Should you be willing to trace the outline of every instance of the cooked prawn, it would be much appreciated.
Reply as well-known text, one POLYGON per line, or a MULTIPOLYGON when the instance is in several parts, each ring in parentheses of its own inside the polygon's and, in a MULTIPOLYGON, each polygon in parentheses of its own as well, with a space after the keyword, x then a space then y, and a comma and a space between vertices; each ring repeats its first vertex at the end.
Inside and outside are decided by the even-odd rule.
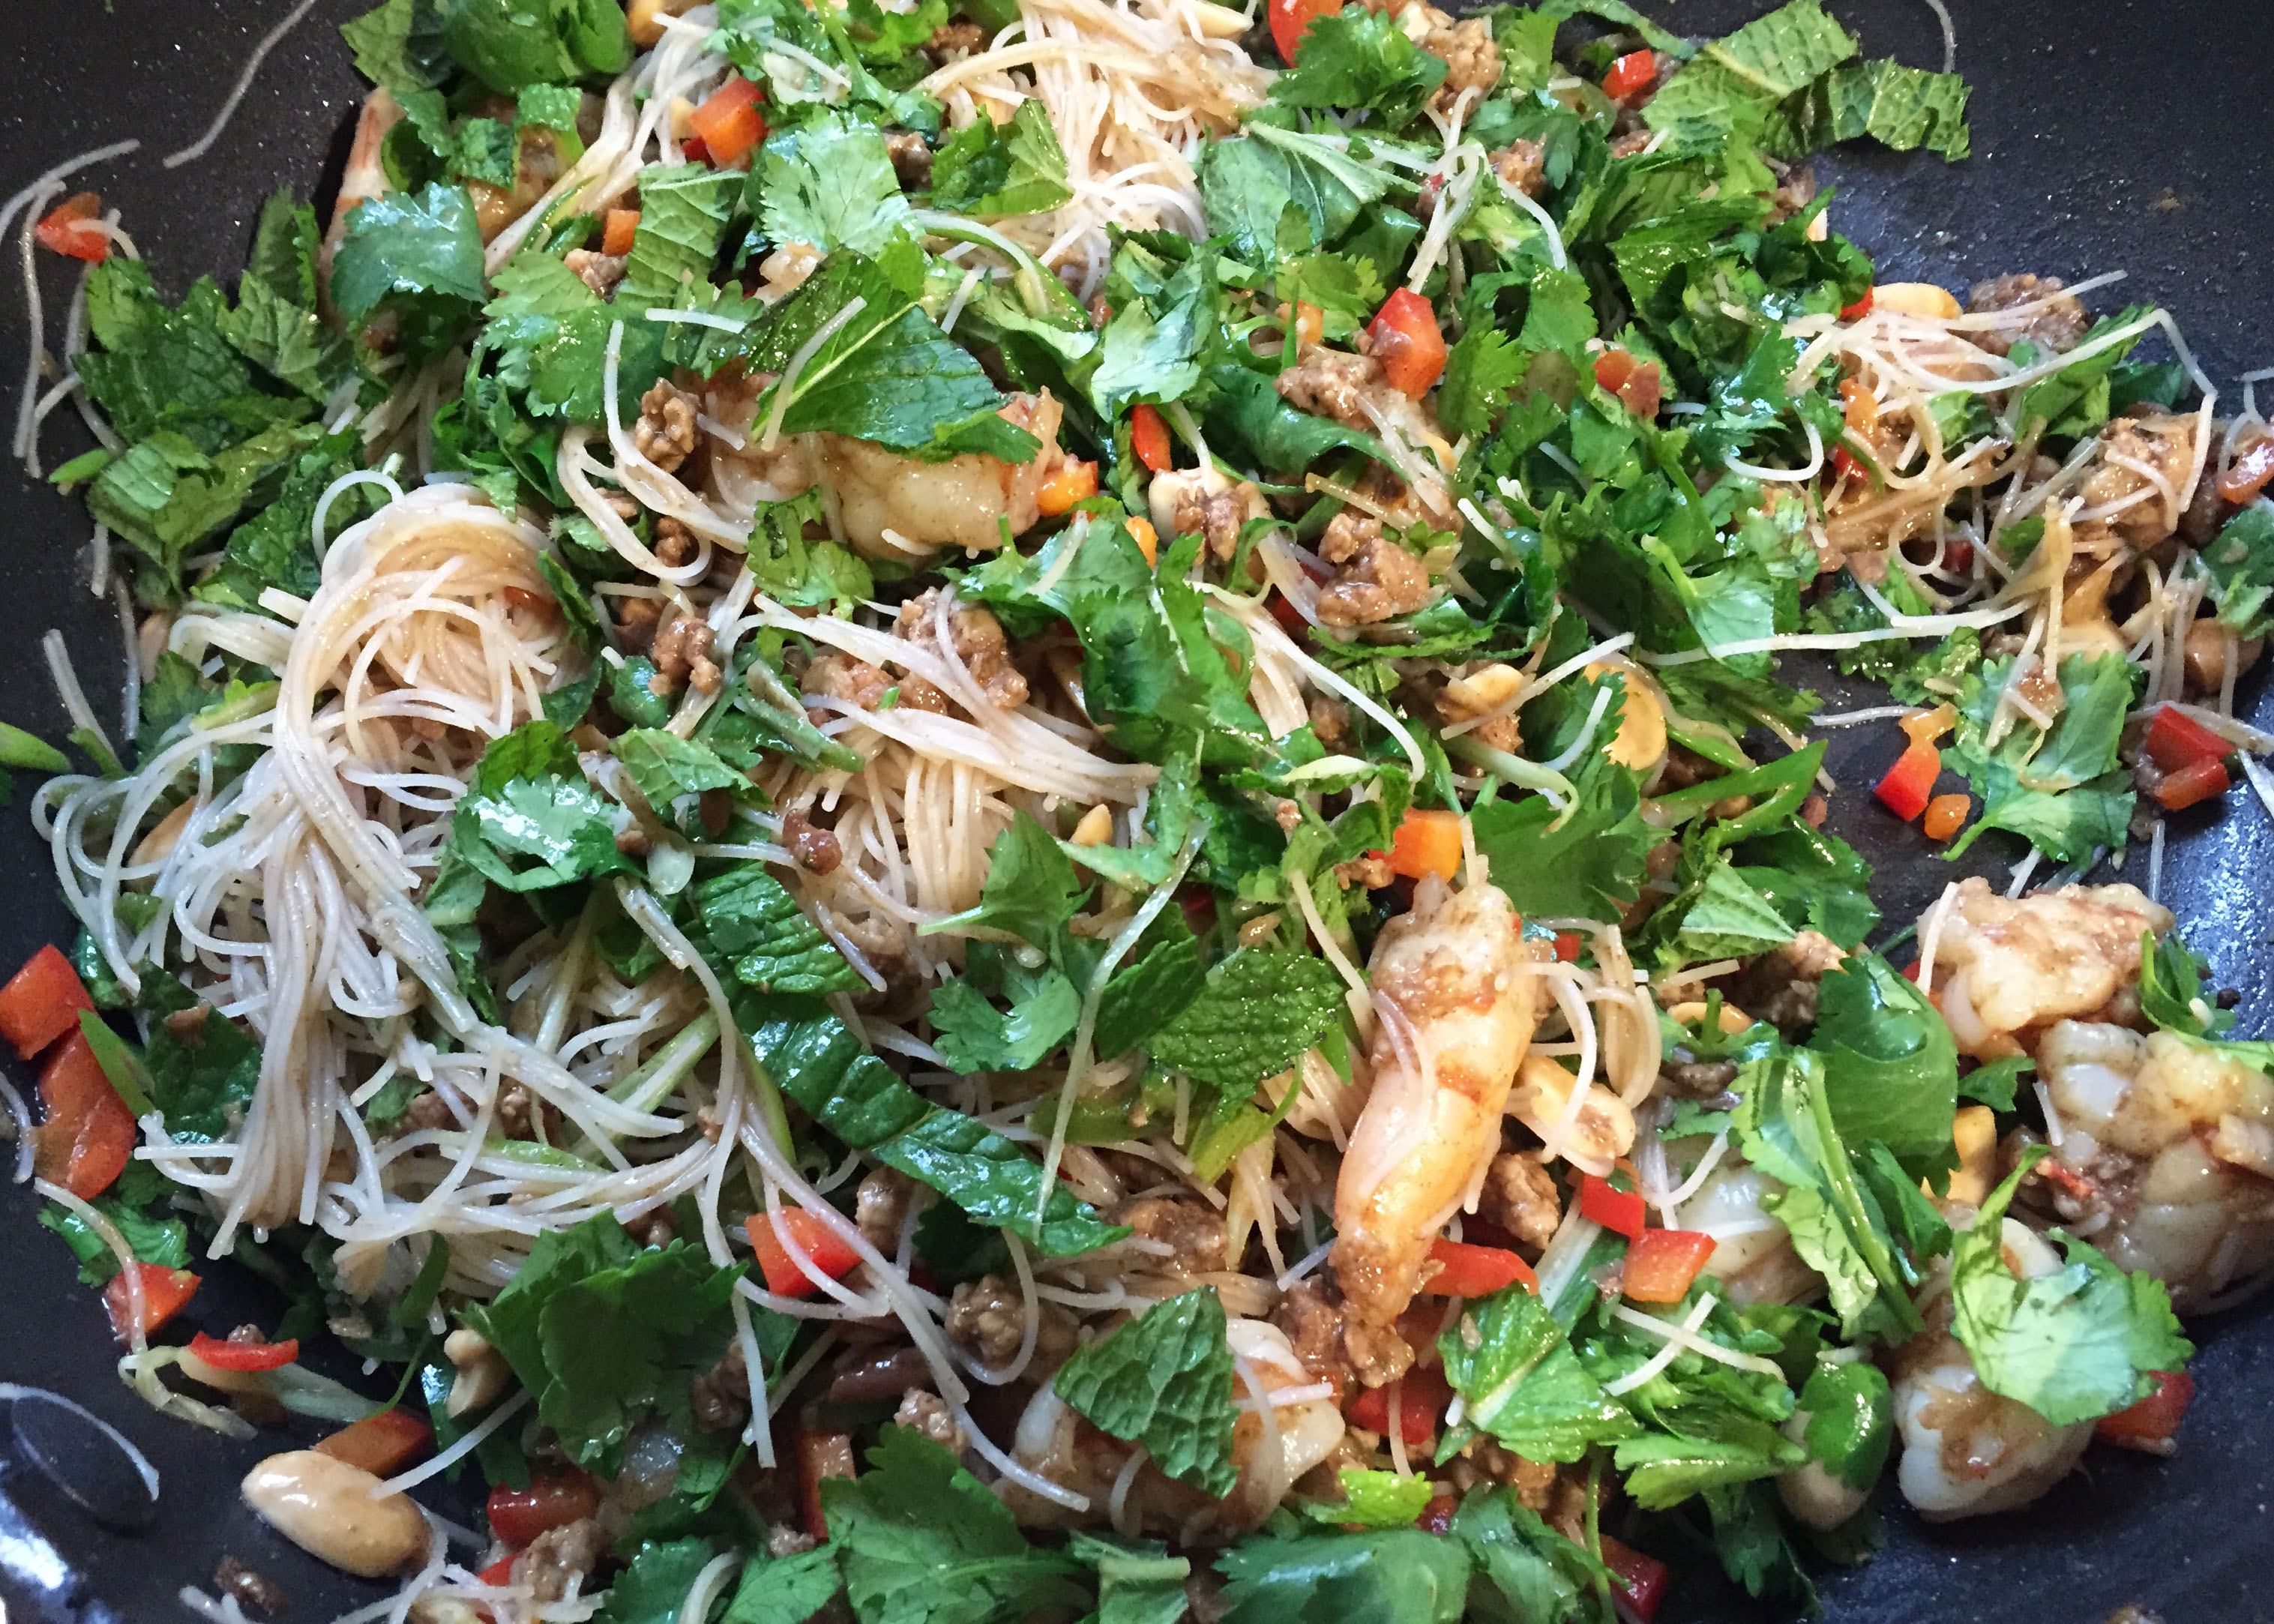
POLYGON ((2255 1067, 2161 1032, 2146 1037, 2114 1026, 2063 1021, 2050 1030, 2037 1049, 2039 1064, 2061 1135, 2054 1147, 2054 1203, 2063 1219, 2125 1269, 2142 1269, 2164 1280, 2180 1309, 2199 1309, 2229 1287, 2274 1267, 2274 1080, 2255 1067))
POLYGON ((1725 1155, 1682 1208, 1683 1226, 1715 1237, 1717 1244, 1704 1267, 1706 1274, 1724 1282, 1728 1299, 1739 1305, 1808 1301, 1824 1289, 1824 1279, 1798 1256, 1785 1225, 1766 1209, 1766 1199, 1782 1194, 1786 1187, 1733 1152, 1725 1155))
POLYGON ((2044 1027, 2063 1019, 2125 1019, 2137 978, 2142 937, 2168 931, 2174 917, 2133 885, 2067 886, 2014 900, 1998 895, 1978 876, 1960 883, 1953 897, 1923 921, 1920 937, 1934 950, 1934 997, 1963 1053, 1984 1059, 2020 1053, 2044 1027))
POLYGON ((1536 979, 1513 906, 1498 888, 1473 883, 1456 893, 1433 876, 1419 882, 1412 910, 1383 927, 1369 965, 1378 1024, 1369 1052, 1373 1085, 1340 1171, 1334 1207, 1337 1231, 1332 1266, 1357 1318, 1385 1326, 1404 1310, 1418 1287, 1429 1243, 1464 1202, 1472 1200, 1500 1140, 1502 1108, 1535 1024, 1536 979))
MULTIPOLYGON (((1917 1301, 1927 1327, 1896 1353, 1893 1374, 1895 1417, 1903 1447, 1897 1478, 1905 1498, 1931 1522, 2014 1509, 2037 1498, 2074 1467, 2093 1434, 2091 1420, 2057 1426, 2025 1405, 1984 1388, 1964 1347, 1953 1336, 1948 1264, 1944 1260, 1917 1301)), ((2035 1278, 2059 1269, 2061 1260, 2049 1243, 2015 1219, 2003 1219, 2000 1241, 2024 1278, 2035 1278)))

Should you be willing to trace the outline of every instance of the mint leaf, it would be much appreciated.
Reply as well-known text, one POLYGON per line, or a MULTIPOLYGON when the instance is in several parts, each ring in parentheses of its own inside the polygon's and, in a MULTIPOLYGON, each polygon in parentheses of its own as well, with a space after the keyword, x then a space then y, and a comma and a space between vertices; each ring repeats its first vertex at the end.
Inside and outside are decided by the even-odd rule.
POLYGON ((1227 1090, 1244 1091, 1290 1067, 1340 1021, 1345 985, 1329 965, 1310 954, 1240 948, 1209 971, 1201 994, 1148 1039, 1151 1053, 1159 1063, 1227 1090))
POLYGON ((1436 1490, 1430 1479, 1417 1475, 1402 1477, 1395 1472, 1345 1467, 1338 1473, 1345 1502, 1323 1508, 1327 1519, 1337 1523, 1386 1528, 1411 1527, 1427 1507, 1436 1490))
POLYGON ((613 752, 643 797, 659 815, 666 815, 679 797, 723 790, 747 796, 753 790, 749 779, 702 743, 680 738, 660 727, 628 730, 612 741, 613 752))
POLYGON ((838 1138, 936 1190, 983 1224, 1010 1229, 1051 1256, 1077 1256, 1122 1237, 1127 1229, 1105 1224, 1060 1183, 1053 1184, 1039 1227, 1034 1221, 1042 1193, 1041 1168, 1020 1147, 968 1116, 930 1102, 895 1074, 817 999, 764 996, 744 993, 735 1002, 736 1024, 749 1038, 759 1064, 780 1088, 838 1138))
POLYGON ((1213 1287, 1204 1287, 1163 1301, 1075 1352, 1053 1377, 1053 1389, 1065 1402, 1111 1436, 1142 1444, 1161 1470, 1218 1499, 1230 1492, 1239 1476, 1231 1451, 1236 1414, 1231 1404, 1233 1365, 1221 1301, 1213 1287))
POLYGON ((975 218, 990 219, 1043 213, 1061 207, 1074 195, 1067 181, 1067 162, 1047 109, 1038 99, 1021 100, 1013 118, 1000 126, 989 118, 977 119, 951 137, 937 151, 932 170, 932 206, 975 218))
POLYGON ((868 984, 802 909, 788 891, 757 863, 745 863, 697 883, 689 893, 702 929, 706 956, 724 961, 734 979, 764 993, 815 996, 865 990, 868 984))
POLYGON ((1465 1305, 1459 1321, 1440 1336, 1438 1344, 1448 1381, 1465 1400, 1465 1419, 1528 1460, 1568 1462, 1580 1459, 1593 1444, 1630 1437, 1639 1429, 1626 1408, 1606 1394, 1573 1352, 1561 1327, 1540 1299, 1518 1285, 1465 1305))
POLYGON ((1082 1568, 1073 1557, 1031 1546, 1010 1509, 940 1446, 909 1429, 888 1425, 868 1454, 869 1470, 855 1477, 823 1479, 818 1492, 831 1543, 838 1552, 855 1615, 878 1624, 985 1624, 995 1619, 1023 1619, 1038 1609, 1079 1610, 1087 1598, 1074 1579, 1082 1568))
POLYGON ((2052 1235, 2067 1254, 2062 1267, 2027 1281, 2015 1278, 2006 1264, 2001 1222, 2021 1181, 2047 1152, 2034 1147, 1983 1206, 1974 1225, 1958 1237, 1952 1254, 1951 1280, 1954 1335, 1966 1347, 1984 1387, 2026 1405, 2056 1426, 2097 1418, 2127 1408, 2151 1391, 2153 1373, 2180 1370, 2195 1349, 2181 1335, 2164 1284, 2144 1273, 2126 1274, 2093 1247, 2057 1230, 2052 1235))
POLYGON ((1200 182, 1203 207, 1213 229, 1229 234, 1241 257, 1263 264, 1330 244, 1355 224, 1367 207, 1381 202, 1399 182, 1388 167, 1365 162, 1365 144, 1354 141, 1347 151, 1322 138, 1251 122, 1239 138, 1209 141, 1200 157, 1200 182))
POLYGON ((329 293, 350 327, 360 327, 382 309, 398 314, 403 344, 421 357, 440 353, 470 320, 485 297, 483 245, 473 207, 464 187, 430 183, 421 193, 393 192, 365 201, 353 209, 332 266, 329 293))

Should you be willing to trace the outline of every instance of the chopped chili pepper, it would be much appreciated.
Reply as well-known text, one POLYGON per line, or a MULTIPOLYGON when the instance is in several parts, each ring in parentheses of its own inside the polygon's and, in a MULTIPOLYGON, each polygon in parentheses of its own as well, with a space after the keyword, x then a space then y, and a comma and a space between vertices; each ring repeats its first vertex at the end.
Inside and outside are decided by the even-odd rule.
POLYGON ((1630 1609, 1645 1624, 1650 1624, 1664 1598, 1671 1577, 1668 1566, 1624 1545, 1605 1534, 1600 1539, 1602 1561, 1615 1575, 1630 1609))
POLYGON ((1667 1304, 1681 1302, 1718 1244, 1711 1235, 1694 1231, 1652 1229, 1632 1238, 1623 1267, 1620 1289, 1626 1297, 1639 1302, 1667 1304))
POLYGON ((1928 838, 1939 842, 1946 842, 1954 838, 1962 826, 1970 809, 1970 800, 1966 793, 1954 792, 1934 796, 1926 805, 1922 827, 1928 838))
POLYGON ((1614 101, 1623 101, 1648 88, 1656 81, 1658 72, 1654 54, 1647 49, 1626 53, 1615 59, 1602 83, 1604 94, 1614 101))
MULTIPOLYGON (((1415 1365, 1408 1369, 1399 1384, 1398 1420, 1404 1441, 1410 1446, 1425 1444, 1434 1436, 1452 1393, 1439 1366, 1415 1365)), ((1390 1423, 1390 1387, 1359 1388, 1344 1410, 1351 1423, 1371 1432, 1388 1433, 1390 1423)))
POLYGON ((1593 1174, 1583 1175, 1580 1196, 1581 1216, 1631 1239, 1643 1234, 1646 1220, 1646 1208, 1640 1192, 1618 1190, 1607 1180, 1593 1174))
POLYGON ((1271 0, 1267 12, 1272 38, 1284 64, 1294 65, 1299 44, 1312 22, 1321 16, 1337 14, 1342 8, 1342 0, 1271 0))
POLYGON ((746 1228, 768 1289, 779 1296, 804 1297, 820 1289, 792 1257, 781 1237, 782 1230, 808 1259, 814 1269, 832 1279, 840 1278, 859 1264, 860 1255, 822 1219, 801 1207, 785 1207, 779 1226, 763 1213, 753 1215, 746 1228))
POLYGON ((572 1467, 565 1471, 532 1474, 528 1487, 516 1490, 502 1485, 492 1490, 486 1504, 486 1515, 497 1538, 517 1549, 529 1545, 542 1534, 594 1515, 599 1507, 599 1493, 592 1477, 572 1467))
POLYGON ((2222 795, 2232 785, 2225 762, 2214 759, 2201 759, 2164 777, 2153 792, 2153 798, 2166 810, 2176 811, 2222 795))
POLYGON ((2172 705, 2162 705, 2152 718, 2144 742, 2145 749, 2157 766, 2167 772, 2177 771, 2205 760, 2222 761, 2235 747, 2172 705))
POLYGON ((1432 1243, 1428 1257, 1438 1268, 1421 1288, 1423 1294, 1440 1297, 1475 1297, 1487 1296, 1520 1282, 1537 1295, 1538 1278, 1531 1265, 1512 1251, 1440 1238, 1432 1243))
MULTIPOLYGON (((139 1262, 128 1266, 140 1287, 142 1298, 140 1329, 146 1338, 159 1329, 185 1305, 200 1286, 200 1276, 191 1271, 139 1262)), ((128 1270, 123 1268, 106 1286, 102 1297, 115 1333, 121 1342, 129 1342, 133 1302, 128 1286, 128 1270)))
POLYGON ((1584 940, 1577 932, 1565 931, 1556 933, 1554 941, 1555 957, 1561 962, 1570 963, 1578 960, 1584 947, 1584 940))
POLYGON ((1842 321, 1856 321, 1871 313, 1873 306, 1873 290, 1868 287, 1860 298, 1852 304, 1842 307, 1838 313, 1842 321))
POLYGON ((189 1351, 204 1363, 222 1370, 245 1372, 263 1372, 280 1368, 296 1362, 300 1346, 297 1338, 275 1342, 248 1342, 218 1339, 199 1331, 189 1344, 189 1351))
POLYGON ((1662 401, 1662 380, 1657 362, 1641 360, 1624 350, 1611 349, 1597 356, 1592 370, 1599 386, 1616 396, 1626 409, 1639 418, 1655 418, 1662 401))
POLYGON ((1063 464, 1043 483, 1036 493, 1037 508, 1044 516, 1058 516, 1069 511, 1073 506, 1096 493, 1098 487, 1097 464, 1093 461, 1070 461, 1063 464))
POLYGON ((1141 402, 1132 408, 1131 417, 1132 447, 1137 459, 1148 470, 1155 473, 1166 472, 1172 465, 1172 447, 1166 423, 1156 406, 1141 402))
POLYGON ((757 107, 764 96, 758 87, 738 74, 731 76, 690 115, 690 121, 696 138, 704 144, 707 162, 718 168, 734 168, 765 139, 769 130, 757 107))
POLYGON ((1874 786, 1873 794, 1892 811, 1907 822, 1920 816, 1928 805, 1932 786, 1940 771, 1939 751, 1931 744, 1913 742, 1874 786))
POLYGON ((1442 373, 1448 350, 1430 303, 1411 289, 1400 288, 1389 296, 1367 329, 1369 350, 1393 387, 1416 400, 1425 395, 1442 373))
POLYGON ((94 1008, 93 1000, 66 957, 50 944, 39 950, 0 990, 0 1034, 14 1046, 20 1057, 27 1061, 58 1038, 79 1028, 79 1011, 94 1008))
POLYGON ((2095 1426, 2096 1435, 2106 1441, 2157 1453, 2165 1453, 2194 1396, 2195 1384, 2190 1375, 2182 1371, 2153 1373, 2154 1391, 2126 1410, 2101 1418, 2095 1426))
POLYGON ((83 192, 69 198, 40 220, 34 231, 38 244, 56 253, 91 263, 101 263, 107 259, 112 244, 109 234, 94 223, 102 207, 98 195, 83 192))

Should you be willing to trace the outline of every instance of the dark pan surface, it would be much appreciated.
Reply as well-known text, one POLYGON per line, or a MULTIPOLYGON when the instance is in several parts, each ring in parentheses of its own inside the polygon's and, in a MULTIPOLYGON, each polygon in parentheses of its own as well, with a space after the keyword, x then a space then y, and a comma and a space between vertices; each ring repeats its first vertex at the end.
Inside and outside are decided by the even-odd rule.
MULTIPOLYGON (((2098 297, 2155 298, 2175 312, 2206 370, 2221 382, 2274 357, 2274 233, 2259 210, 2274 72, 2255 0, 2103 0, 2067 6, 1954 0, 1961 68, 1975 82, 1975 159, 1954 169, 1882 154, 1838 157, 1818 169, 1842 187, 1834 222, 1879 259, 1886 279, 1921 276, 1957 287, 2008 269, 2082 276, 2121 266, 2132 281, 2098 297)), ((2157 1607, 2172 1624, 2274 1621, 2274 1363, 2263 1350, 2274 1318, 2262 1306, 2197 1326, 2199 1396, 2172 1462, 2096 1449, 2081 1472, 2023 1515, 1932 1530, 1891 1506, 1886 1551, 1871 1568, 1826 1581, 1826 1614, 1840 1624, 2095 1624, 2127 1601, 2157 1607)), ((284 0, 17 0, 4 10, 12 71, 0 104, 0 195, 68 154, 135 134, 146 150, 83 178, 117 205, 169 293, 200 272, 235 275, 261 197, 282 183, 306 190, 337 168, 359 86, 334 27, 362 5, 328 0, 275 52, 215 152, 185 171, 166 172, 156 159, 201 132, 257 35, 284 13, 284 0)), ((0 1184, 0 1379, 73 1395, 140 1443, 164 1478, 157 1526, 141 1536, 108 1532, 0 1455, 0 1616, 28 1621, 186 1618, 174 1595, 233 1553, 282 1585, 292 1620, 320 1621, 381 1593, 318 1567, 260 1525, 236 1498, 236 1481, 280 1436, 237 1444, 157 1417, 117 1382, 108 1326, 60 1244, 34 1228, 29 1192, 0 1184)), ((36 653, 41 632, 60 626, 77 650, 99 713, 116 713, 119 628, 86 590, 84 517, 11 466, 1 475, 0 716, 58 738, 65 726, 36 653)), ((2243 989, 2246 1027, 2263 1033, 2274 999, 2274 829, 2240 791, 2221 819, 2177 819, 2163 885, 2222 981, 2243 989)), ((1880 868, 1879 899, 1891 921, 1912 918, 1952 872, 1857 793, 1892 753, 1886 738, 1867 729, 1833 736, 1832 769, 1847 787, 1834 821, 1880 868)), ((18 805, 0 814, 0 966, 68 931, 49 862, 18 805)), ((1920 0, 1833 0, 1869 53, 1939 66, 1940 35, 1920 0)), ((277 1312, 250 1276, 215 1267, 186 1318, 215 1334, 277 1312)), ((1645 9, 1686 34, 1719 34, 1765 8, 1755 0, 1683 0, 1645 9)), ((11 418, 26 341, 11 239, 0 315, 0 366, 11 418)), ((1700 1620, 1760 1618, 1761 1611, 1700 1576, 1686 1580, 1668 1615, 1700 1620)), ((73 425, 47 437, 49 463, 80 448, 73 425)), ((44 255, 50 311, 67 284, 44 255)))

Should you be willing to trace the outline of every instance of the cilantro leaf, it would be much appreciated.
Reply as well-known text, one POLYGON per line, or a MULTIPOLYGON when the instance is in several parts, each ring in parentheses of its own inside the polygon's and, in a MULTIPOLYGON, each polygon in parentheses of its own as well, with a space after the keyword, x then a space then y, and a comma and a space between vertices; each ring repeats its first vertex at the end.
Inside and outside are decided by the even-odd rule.
POLYGON ((881 131, 841 115, 825 112, 767 139, 751 177, 750 194, 757 201, 757 231, 772 243, 803 242, 824 254, 842 247, 873 258, 907 227, 912 211, 901 191, 881 131))
POLYGON ((1853 1144, 1877 1139, 1916 1174, 1931 1175, 1952 1163, 1952 1116, 1955 1109, 1956 1050, 1947 1026, 1914 985, 1876 953, 1856 954, 1821 979, 1818 1021, 1809 1046, 1823 1056, 1824 1087, 1841 1137, 1853 1144))
POLYGON ((1542 1462, 1576 1462, 1594 1444, 1630 1437, 1638 1426, 1625 1407, 1607 1395, 1570 1349, 1562 1328, 1540 1299, 1518 1285, 1465 1305, 1460 1320, 1438 1338, 1446 1379, 1465 1402, 1465 1418, 1526 1459, 1542 1462))
POLYGON ((1252 122, 1239 138, 1209 142, 1201 155, 1200 181, 1203 208, 1213 229, 1228 233, 1242 257, 1265 263, 1330 244, 1357 222, 1362 211, 1387 197, 1397 180, 1385 166, 1364 162, 1361 142, 1346 151, 1319 137, 1252 122))
POLYGON ((1252 1537, 1218 1559, 1215 1566, 1225 1577, 1224 1624, 1338 1624, 1362 1620, 1370 1624, 1457 1624, 1463 1617, 1472 1572, 1470 1555, 1461 1544, 1408 1528, 1356 1534, 1252 1537))
POLYGON ((974 942, 968 951, 966 974, 940 986, 933 993, 930 1014, 940 1054, 959 1072, 1027 1070, 1037 1065, 1073 1032, 1081 1011, 1082 993, 1061 969, 1048 964, 1030 970, 997 942, 974 942), (1009 1011, 1000 1011, 987 1001, 990 994, 1007 998, 1009 1011))
POLYGON ((1447 65, 1442 57, 1420 49, 1389 13, 1354 7, 1314 17, 1298 41, 1292 68, 1274 79, 1269 99, 1277 106, 1342 113, 1364 109, 1374 115, 1375 127, 1393 131, 1411 121, 1446 78, 1447 65))
MULTIPOLYGON (((834 1546, 825 1545, 772 1560, 761 1553, 746 1564, 736 1590, 718 1624, 809 1624, 844 1587, 834 1546)), ((684 1590, 671 1604, 675 1612, 666 1616, 671 1624, 678 1624, 677 1608, 686 1600, 684 1590)))
MULTIPOLYGON (((153 1101, 162 1116, 169 1135, 177 1141, 220 1142, 237 1130, 249 1110, 259 1084, 262 1046, 238 1024, 209 1007, 201 1021, 181 1029, 163 1019, 153 1021, 143 1056, 153 1101)), ((171 974, 146 974, 143 1003, 154 1012, 171 1012, 198 1008, 198 1001, 171 974)))
POLYGON ((429 183, 422 193, 390 192, 359 204, 351 214, 331 268, 330 292, 335 304, 350 327, 360 327, 382 309, 398 314, 403 341, 415 356, 438 355, 469 321, 485 297, 483 245, 472 203, 464 187, 429 183))
POLYGON ((2122 846, 2135 800, 2129 776, 2120 763, 2120 733, 2133 699, 2135 671, 2121 654, 2075 655, 2060 661, 2059 672, 2064 703, 2049 732, 2022 721, 1993 748, 1986 741, 2015 663, 2010 658, 1987 662, 1965 681, 1958 703, 1962 721, 1949 755, 1985 803, 1981 816, 1950 848, 1949 857, 1959 858, 1984 829, 2001 828, 2023 836, 2048 855, 2065 862, 2084 861, 2097 848, 2122 846))
POLYGON ((1110 1333, 1076 1350, 1052 1379, 1058 1396, 1106 1433, 1143 1445, 1162 1471, 1218 1498, 1231 1492, 1239 1474, 1231 1455, 1236 1414, 1231 1404, 1233 1364, 1222 1304, 1214 1287, 1203 1287, 1156 1304, 1110 1333))
POLYGON ((1134 1547, 1077 1530, 1069 1530, 1069 1553, 1096 1568, 1100 1602, 1092 1624, 1178 1624, 1188 1617, 1190 1605, 1186 1588, 1192 1569, 1189 1558, 1168 1556, 1161 1545, 1143 1541, 1134 1547))
POLYGON ((1431 1481, 1419 1476, 1400 1477, 1396 1472, 1344 1467, 1338 1475, 1344 1497, 1344 1503, 1326 1508, 1329 1519, 1337 1523, 1386 1528, 1411 1527, 1427 1508, 1436 1490, 1431 1481))
POLYGON ((508 94, 531 85, 568 82, 620 73, 631 59, 632 49, 623 10, 611 0, 449 0, 440 6, 440 41, 451 57, 492 90, 508 94))
POLYGON ((523 1384, 537 1395, 538 1412, 575 1460, 613 1475, 623 1440, 636 1422, 652 1410, 682 1431, 693 1425, 689 1397, 691 1378, 716 1361, 734 1329, 727 1304, 744 1265, 714 1267, 698 1246, 682 1240, 663 1248, 640 1248, 612 1214, 604 1213, 568 1230, 548 1230, 538 1237, 527 1261, 492 1302, 466 1308, 465 1316, 506 1358, 523 1384))
POLYGON ((2091 1245, 2056 1230, 2052 1234, 2067 1255, 2060 1268, 2029 1280, 2017 1279, 2007 1265, 2001 1222, 2021 1181, 2047 1152, 2034 1147, 1983 1206, 1974 1225, 1958 1237, 1952 1255, 1953 1333, 1968 1350, 1984 1387, 2028 1406, 2056 1425, 2092 1419, 2126 1409, 2151 1391, 2153 1372, 2180 1371, 2195 1349, 2180 1334, 2165 1285, 2142 1271, 2127 1274, 2091 1245))
POLYGON ((1201 993, 1148 1039, 1151 1054, 1160 1063, 1228 1090, 1246 1090, 1293 1064, 1341 1020, 1345 984, 1329 965, 1310 954, 1239 948, 1209 971, 1201 993))
POLYGON ((558 724, 540 718, 526 724, 487 747, 470 786, 455 808, 448 851, 471 869, 509 891, 530 891, 617 873, 640 872, 617 847, 609 803, 586 784, 558 724))
POLYGON ((1048 948, 1079 909, 1088 889, 1077 882, 1072 864, 1058 844, 1030 815, 1021 811, 989 847, 989 867, 979 905, 931 926, 930 929, 987 928, 1006 930, 1036 946, 1048 948))
POLYGON ((1615 921, 1638 895, 1645 854, 1664 837, 1640 819, 1638 778, 1630 771, 1596 754, 1574 774, 1575 800, 1570 813, 1558 826, 1556 808, 1543 796, 1495 801, 1474 810, 1472 820, 1480 854, 1488 859, 1491 877, 1525 917, 1573 917, 1615 921))
POLYGON ((2274 628, 2274 614, 2268 613, 2269 598, 2274 598, 2274 505, 2256 501, 2231 518, 2200 555, 2210 575, 2219 622, 2245 638, 2263 636, 2274 628))
POLYGON ((666 1542, 651 1541, 642 1544, 627 1567, 615 1578, 594 1619, 595 1624, 676 1624, 680 1609, 700 1571, 712 1560, 715 1553, 709 1539, 692 1537, 666 1542))
POLYGON ((825 1478, 818 1492, 831 1543, 839 1553, 855 1615, 872 1624, 983 1624, 1059 1605, 1078 1611, 1086 1598, 1073 1579, 1082 1568, 1074 1558, 1031 1546, 1012 1512, 942 1447, 909 1429, 890 1425, 868 1454, 869 1470, 855 1478, 825 1478))
POLYGON ((1877 1367, 1861 1359, 1841 1364, 1819 1364, 1800 1393, 1797 1405, 1808 1417, 1803 1440, 1812 1458, 1822 1464, 1833 1477, 1854 1489, 1867 1489, 1876 1483, 1888 1455, 1893 1439, 1893 1402, 1888 1380, 1877 1367))
POLYGON ((1067 162, 1045 106, 1037 99, 1021 101, 1012 120, 999 125, 988 118, 977 119, 951 137, 938 150, 932 169, 932 206, 974 218, 987 219, 1043 213, 1061 207, 1073 196, 1067 180, 1067 162))

